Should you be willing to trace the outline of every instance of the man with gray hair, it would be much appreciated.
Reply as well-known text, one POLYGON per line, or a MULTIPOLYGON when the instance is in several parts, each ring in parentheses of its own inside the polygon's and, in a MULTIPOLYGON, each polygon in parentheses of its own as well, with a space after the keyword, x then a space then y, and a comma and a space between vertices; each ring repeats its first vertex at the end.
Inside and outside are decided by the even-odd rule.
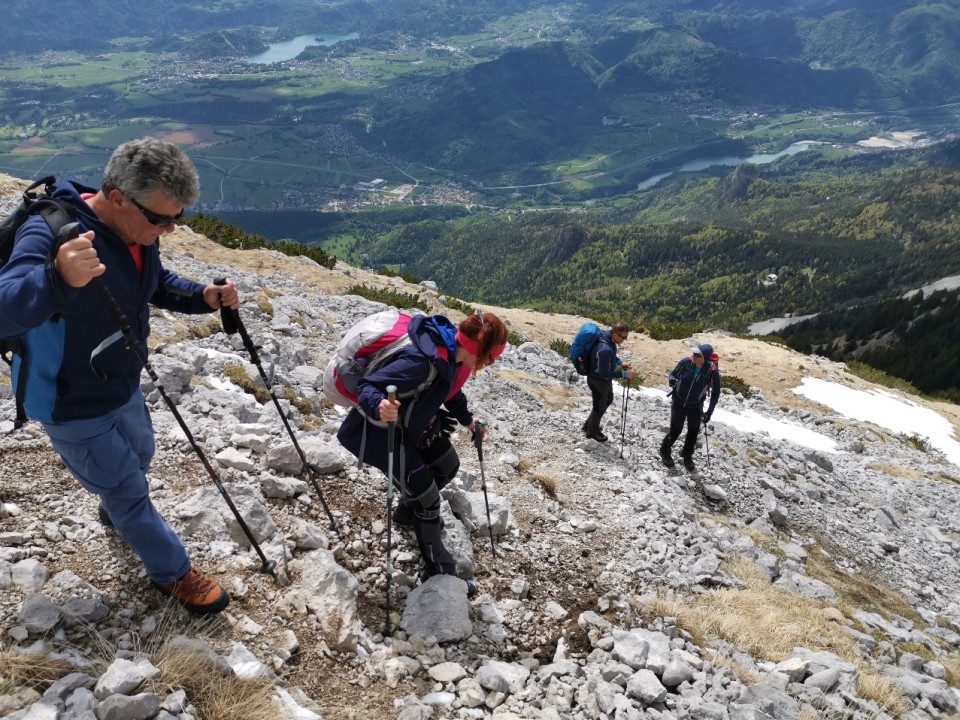
POLYGON ((151 305, 183 313, 208 313, 225 306, 238 309, 240 302, 234 283, 202 285, 180 277, 161 266, 158 236, 173 231, 185 208, 199 199, 198 172, 184 152, 173 143, 149 137, 121 144, 110 157, 99 191, 71 182, 59 183, 52 198, 75 210, 74 218, 81 226, 80 236, 60 242, 42 216, 34 215, 19 229, 10 260, 0 272, 0 337, 20 337, 24 351, 16 359, 12 374, 28 416, 40 422, 69 471, 85 489, 99 497, 100 522, 114 527, 143 561, 148 577, 157 587, 195 613, 216 613, 226 608, 230 597, 216 582, 194 568, 180 538, 160 516, 151 502, 146 476, 155 448, 152 422, 140 388, 141 365, 136 354, 127 349, 95 286, 103 281, 127 319, 146 354, 151 305), (27 371, 20 379, 22 363, 27 371))

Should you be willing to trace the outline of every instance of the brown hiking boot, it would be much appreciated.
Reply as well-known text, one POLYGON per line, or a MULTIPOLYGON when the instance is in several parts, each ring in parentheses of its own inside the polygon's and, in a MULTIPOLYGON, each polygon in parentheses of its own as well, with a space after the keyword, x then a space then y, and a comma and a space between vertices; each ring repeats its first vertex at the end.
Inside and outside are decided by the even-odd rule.
POLYGON ((173 583, 164 585, 155 585, 160 591, 178 600, 188 611, 199 614, 215 614, 226 608, 230 600, 229 595, 216 582, 191 566, 187 574, 173 583))

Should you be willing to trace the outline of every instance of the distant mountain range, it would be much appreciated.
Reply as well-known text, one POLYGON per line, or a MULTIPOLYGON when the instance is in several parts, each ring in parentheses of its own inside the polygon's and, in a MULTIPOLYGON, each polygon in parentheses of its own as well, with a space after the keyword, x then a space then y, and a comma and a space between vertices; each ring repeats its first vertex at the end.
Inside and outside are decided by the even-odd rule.
MULTIPOLYGON (((785 104, 889 102, 938 103, 960 100, 960 8, 956 3, 915 0, 807 0, 708 2, 701 0, 645 0, 625 3, 600 0, 567 6, 543 1, 421 0, 318 2, 307 0, 237 0, 228 3, 173 0, 160 4, 138 0, 89 0, 72 11, 44 12, 26 0, 7 0, 6 15, 14 20, 0 27, 0 48, 8 52, 34 52, 47 49, 104 50, 119 38, 153 40, 158 49, 182 36, 255 28, 264 39, 297 35, 309 30, 427 38, 474 33, 495 19, 535 8, 554 8, 569 29, 569 42, 595 58, 577 63, 598 72, 600 87, 609 92, 682 88, 738 101, 785 104)), ((207 51, 228 54, 247 52, 247 44, 211 43, 207 51)), ((504 57, 505 65, 543 60, 539 52, 527 58, 522 54, 504 57)), ((490 69, 491 77, 504 70, 490 69)))
MULTIPOLYGON (((625 98, 661 93, 715 106, 791 109, 830 108, 887 110, 915 105, 933 105, 960 101, 960 5, 907 2, 782 2, 773 10, 765 3, 648 2, 627 4, 594 3, 570 20, 569 39, 512 50, 484 64, 438 79, 439 90, 430 97, 405 106, 387 92, 356 135, 371 148, 386 148, 408 160, 423 159, 452 169, 477 172, 505 164, 504 157, 535 164, 579 154, 585 149, 584 127, 597 126, 604 115, 616 115, 625 98)), ((500 179, 505 182, 524 183, 522 174, 500 179)))

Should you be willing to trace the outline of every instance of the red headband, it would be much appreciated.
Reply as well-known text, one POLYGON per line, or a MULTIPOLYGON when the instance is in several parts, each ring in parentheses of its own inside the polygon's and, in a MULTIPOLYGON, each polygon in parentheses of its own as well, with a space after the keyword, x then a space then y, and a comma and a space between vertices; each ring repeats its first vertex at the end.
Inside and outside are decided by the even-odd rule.
MULTIPOLYGON (((473 355, 478 356, 480 350, 478 341, 465 335, 462 331, 458 330, 456 334, 456 342, 473 355)), ((496 359, 502 354, 507 344, 498 345, 491 349, 490 356, 490 360, 496 359)))

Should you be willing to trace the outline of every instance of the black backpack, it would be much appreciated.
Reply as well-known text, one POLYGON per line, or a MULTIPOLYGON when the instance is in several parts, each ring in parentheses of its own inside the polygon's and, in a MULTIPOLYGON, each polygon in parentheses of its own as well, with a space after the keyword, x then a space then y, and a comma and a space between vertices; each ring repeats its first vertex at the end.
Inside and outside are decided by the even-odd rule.
MULTIPOLYGON (((56 185, 55 176, 47 176, 33 183, 24 191, 21 202, 0 224, 0 270, 4 267, 11 257, 19 229, 32 215, 39 214, 44 218, 56 237, 61 228, 74 220, 76 210, 71 204, 55 201, 51 197, 56 185)), ((28 421, 24 411, 23 402, 26 386, 26 362, 21 362, 17 380, 15 429, 20 427, 28 421)), ((12 376, 13 354, 24 356, 24 348, 20 337, 13 338, 0 338, 0 356, 10 367, 12 376)))

